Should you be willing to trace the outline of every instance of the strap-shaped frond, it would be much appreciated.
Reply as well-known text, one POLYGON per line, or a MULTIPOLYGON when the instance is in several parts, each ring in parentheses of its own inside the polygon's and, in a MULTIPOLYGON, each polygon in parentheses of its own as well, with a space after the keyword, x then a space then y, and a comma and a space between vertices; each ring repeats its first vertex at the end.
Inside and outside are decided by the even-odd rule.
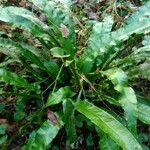
POLYGON ((84 52, 84 53, 80 58, 78 64, 79 62, 79 66, 84 73, 86 73, 91 72, 94 67, 94 65, 97 66, 102 66, 109 57, 113 54, 120 50, 118 47, 119 47, 119 44, 126 40, 133 34, 139 34, 144 33, 142 34, 149 33, 150 31, 150 18, 149 20, 150 14, 150 1, 143 6, 141 7, 127 19, 127 22, 125 26, 115 31, 111 32, 111 30, 107 30, 112 26, 112 20, 109 20, 111 19, 107 17, 103 22, 98 23, 97 22, 93 28, 93 30, 88 43, 88 47, 84 52), (87 69, 86 68, 91 61, 95 62, 87 69))
POLYGON ((75 47, 76 42, 74 26, 74 22, 72 17, 70 8, 71 2, 70 0, 51 0, 47 1, 43 0, 30 0, 39 10, 45 14, 48 20, 49 25, 53 30, 55 33, 56 38, 63 49, 65 49, 66 53, 71 55, 72 56, 73 56, 76 50, 75 47))
POLYGON ((0 6, 0 20, 4 22, 9 23, 17 27, 21 27, 21 28, 30 32, 31 32, 31 34, 37 37, 45 36, 44 35, 44 30, 48 27, 40 21, 33 13, 23 8, 13 7, 14 6, 4 7, 0 6))
MULTIPOLYGON (((38 52, 33 48, 31 47, 33 46, 27 46, 22 43, 17 42, 19 43, 12 41, 14 40, 2 38, 0 36, 0 47, 2 47, 9 48, 12 55, 15 53, 15 54, 19 56, 18 57, 22 56, 24 57, 32 63, 33 64, 38 66, 36 67, 38 67, 42 70, 46 71, 50 74, 52 78, 55 78, 57 75, 59 71, 59 66, 53 61, 49 59, 50 60, 43 60, 43 62, 41 56, 40 58, 38 52)), ((7 53, 9 54, 9 50, 6 49, 7 53)))
POLYGON ((76 110, 83 114, 85 116, 89 119, 97 126, 103 131, 109 135, 115 142, 125 150, 142 150, 141 146, 139 144, 134 137, 127 129, 127 128, 123 126, 120 122, 111 115, 102 109, 97 107, 90 103, 86 101, 80 101, 76 103, 75 104, 76 110))
POLYGON ((120 93, 119 101, 121 105, 125 112, 125 116, 128 126, 128 127, 133 134, 136 135, 136 127, 137 113, 137 101, 136 96, 134 90, 130 87, 128 87, 128 80, 126 75, 124 71, 118 68, 114 68, 114 69, 107 70, 103 72, 107 77, 114 85, 116 90, 120 93))

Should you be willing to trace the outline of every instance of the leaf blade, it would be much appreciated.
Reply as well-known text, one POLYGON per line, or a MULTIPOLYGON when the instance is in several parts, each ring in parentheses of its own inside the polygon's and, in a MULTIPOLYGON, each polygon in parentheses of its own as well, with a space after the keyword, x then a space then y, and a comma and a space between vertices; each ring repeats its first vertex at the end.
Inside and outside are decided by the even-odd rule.
POLYGON ((139 120, 146 124, 150 125, 150 105, 145 104, 140 102, 138 102, 138 116, 139 120))
POLYGON ((37 131, 33 136, 33 137, 31 136, 28 142, 22 149, 25 150, 36 150, 34 149, 39 150, 44 149, 46 150, 46 148, 52 141, 58 133, 61 128, 62 128, 63 124, 63 123, 59 118, 59 123, 54 125, 53 123, 48 120, 43 123, 43 124, 37 131))
POLYGON ((50 94, 47 101, 46 106, 46 107, 57 104, 61 102, 68 97, 73 96, 71 95, 75 95, 74 94, 69 86, 65 86, 67 87, 63 87, 61 88, 55 92, 50 93, 50 94))
POLYGON ((137 105, 137 99, 134 90, 130 87, 128 87, 128 80, 127 76, 124 71, 119 68, 112 68, 114 69, 110 69, 103 72, 107 77, 114 85, 114 89, 120 93, 119 102, 124 110, 125 117, 128 124, 128 127, 131 132, 136 136, 137 136, 137 128, 136 130, 137 118, 138 115, 137 110, 138 112, 137 105))
POLYGON ((134 137, 122 124, 109 114, 105 111, 95 106, 88 102, 84 101, 80 101, 76 103, 75 102, 75 106, 77 110, 88 118, 96 125, 102 130, 106 133, 120 146, 124 149, 127 150, 142 150, 141 146, 139 144, 134 137))
POLYGON ((67 135, 67 139, 69 142, 69 144, 73 144, 71 143, 75 142, 75 140, 77 137, 75 126, 75 122, 74 109, 74 105, 73 105, 71 100, 68 99, 64 101, 63 104, 64 119, 65 121, 65 127, 67 135))
POLYGON ((40 88, 38 84, 31 84, 26 81, 28 80, 26 80, 20 76, 14 73, 8 71, 4 69, 0 68, 0 81, 13 85, 20 87, 22 87, 27 88, 31 90, 35 90, 39 91, 40 88))

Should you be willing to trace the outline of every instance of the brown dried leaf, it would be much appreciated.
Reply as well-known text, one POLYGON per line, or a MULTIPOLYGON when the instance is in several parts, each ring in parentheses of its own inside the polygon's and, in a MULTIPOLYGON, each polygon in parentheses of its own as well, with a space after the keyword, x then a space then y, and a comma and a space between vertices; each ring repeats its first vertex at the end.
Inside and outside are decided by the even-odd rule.
POLYGON ((7 102, 11 102, 11 101, 15 100, 15 97, 10 96, 8 97, 7 97, 5 101, 7 102))
POLYGON ((8 124, 8 120, 3 118, 0 119, 0 124, 8 124))
POLYGON ((65 26, 67 25, 61 24, 59 29, 62 34, 63 37, 67 38, 69 34, 69 31, 67 27, 65 26))
POLYGON ((85 2, 85 0, 78 0, 79 5, 80 4, 84 4, 85 2))
POLYGON ((47 117, 54 125, 57 124, 58 124, 58 119, 56 115, 55 115, 53 111, 52 113, 52 111, 48 109, 47 112, 47 117))
POLYGON ((26 7, 27 1, 26 0, 22 0, 19 2, 19 6, 24 7, 26 7))
POLYGON ((91 12, 88 14, 89 18, 89 19, 96 20, 97 18, 97 14, 93 12, 91 12))

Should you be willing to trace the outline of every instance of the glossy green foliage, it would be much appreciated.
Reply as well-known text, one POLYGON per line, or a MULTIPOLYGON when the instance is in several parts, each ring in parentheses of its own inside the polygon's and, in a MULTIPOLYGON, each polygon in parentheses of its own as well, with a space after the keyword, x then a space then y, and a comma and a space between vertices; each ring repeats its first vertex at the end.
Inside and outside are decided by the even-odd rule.
POLYGON ((123 91, 121 95, 119 100, 125 112, 125 118, 126 118, 129 130, 135 135, 137 135, 137 131, 136 127, 137 123, 138 110, 137 105, 137 101, 136 96, 134 90, 130 87, 127 87, 123 88, 123 91))
POLYGON ((0 135, 6 134, 5 133, 5 129, 6 131, 7 125, 5 124, 1 124, 0 127, 0 135))
MULTIPOLYGON (((12 26, 10 33, 0 32, 0 59, 1 57, 1 52, 4 59, 0 65, 0 94, 5 95, 0 97, 0 101, 4 99, 3 103, 0 102, 0 112, 7 118, 9 112, 4 110, 10 109, 9 98, 12 98, 13 106, 10 111, 14 111, 10 116, 12 122, 20 129, 18 134, 13 136, 19 137, 25 135, 25 139, 20 146, 24 150, 43 150, 56 148, 55 142, 58 143, 61 138, 60 149, 79 149, 85 144, 85 148, 90 149, 96 148, 98 144, 101 150, 142 150, 142 148, 147 141, 137 141, 140 137, 137 118, 142 123, 150 125, 150 110, 148 93, 142 93, 140 88, 135 87, 138 83, 136 79, 141 79, 147 82, 150 78, 150 36, 148 35, 150 31, 150 1, 136 11, 132 13, 120 27, 116 25, 116 19, 109 15, 101 16, 100 21, 92 21, 93 26, 90 33, 89 28, 84 20, 80 20, 73 11, 73 1, 69 0, 29 0, 29 9, 21 8, 10 6, 4 7, 0 5, 0 20, 9 26, 8 27, 12 26), (142 100, 138 97, 142 95, 146 95, 142 100), (29 128, 33 131, 30 135, 29 128), (89 31, 89 37, 85 34, 89 31), (99 144, 97 139, 99 135, 99 144), (56 137, 56 141, 52 142, 56 137)), ((11 144, 11 139, 6 133, 6 127, 2 125, 0 128, 0 143, 8 149, 5 142, 9 139, 11 144)))
POLYGON ((115 90, 119 91, 117 92, 122 92, 123 87, 127 87, 128 85, 128 78, 124 71, 118 68, 112 68, 114 69, 110 69, 103 72, 102 73, 107 76, 107 77, 114 85, 115 90))
POLYGON ((149 70, 149 65, 150 49, 149 36, 145 36, 143 41, 142 42, 142 47, 138 48, 134 47, 132 50, 131 54, 129 55, 128 55, 122 59, 119 59, 113 60, 110 66, 118 66, 124 70, 126 70, 129 80, 130 79, 136 78, 142 76, 144 78, 149 80, 149 75, 150 77, 149 70))
POLYGON ((106 66, 106 60, 111 57, 111 55, 121 50, 121 48, 119 48, 121 43, 126 40, 133 34, 149 33, 150 31, 150 22, 149 18, 150 12, 150 2, 149 2, 145 5, 141 7, 140 7, 138 11, 134 13, 127 19, 127 23, 121 28, 115 31, 111 32, 111 29, 113 22, 111 17, 107 17, 102 21, 104 22, 99 22, 94 25, 91 35, 88 41, 88 46, 84 53, 79 60, 78 65, 82 72, 87 73, 91 72, 97 68, 99 66, 103 68, 106 66), (85 66, 89 66, 88 68, 85 66))
POLYGON ((98 66, 101 65, 104 58, 104 54, 105 54, 108 47, 106 47, 110 41, 110 34, 113 23, 113 21, 112 17, 108 16, 102 21, 104 22, 96 23, 94 26, 92 32, 88 41, 88 46, 84 53, 79 60, 78 65, 79 63, 79 66, 84 73, 87 73, 91 71, 94 65, 98 66), (95 65, 95 61, 96 59, 96 63, 95 65))
POLYGON ((5 124, 1 124, 0 127, 0 145, 1 145, 6 142, 7 138, 8 137, 6 133, 7 125, 5 124))
POLYGON ((106 133, 120 146, 124 149, 127 150, 132 150, 130 149, 137 150, 142 150, 141 146, 139 144, 134 137, 129 131, 126 127, 125 127, 111 115, 107 113, 107 112, 102 109, 97 107, 90 103, 85 101, 80 101, 75 104, 75 108, 81 113, 91 120, 93 123, 106 133))
POLYGON ((0 10, 1 8, 0 15, 0 20, 5 22, 8 23, 15 25, 13 26, 22 27, 20 28, 25 29, 33 34, 34 36, 39 37, 44 36, 44 33, 47 27, 47 26, 42 23, 39 19, 35 17, 35 15, 31 12, 25 9, 21 8, 13 7, 12 6, 6 7, 2 7, 1 5, 0 10))
POLYGON ((9 136, 5 135, 1 137, 0 138, 0 145, 4 144, 7 140, 7 137, 9 136))
POLYGON ((59 122, 57 124, 53 124, 52 122, 48 120, 44 122, 42 126, 36 131, 33 134, 32 132, 31 138, 30 136, 28 143, 21 149, 24 150, 46 150, 49 145, 51 142, 55 137, 58 133, 61 128, 62 128, 63 124, 63 123, 59 118, 59 122))
POLYGON ((150 125, 150 105, 148 101, 146 102, 142 101, 144 102, 139 102, 138 105, 138 116, 139 120, 145 123, 146 124, 150 125))
POLYGON ((105 133, 101 130, 99 130, 99 138, 100 136, 99 146, 101 150, 120 150, 120 147, 108 136, 109 135, 105 133))
POLYGON ((27 97, 25 96, 23 97, 18 97, 18 99, 16 103, 16 106, 14 115, 14 119, 15 121, 19 121, 25 117, 25 108, 27 100, 27 97))
POLYGON ((66 132, 67 134, 67 138, 69 139, 67 139, 70 144, 72 144, 74 141, 75 143, 75 141, 77 137, 75 125, 75 120, 74 107, 71 100, 68 99, 64 101, 63 104, 64 119, 66 132))
POLYGON ((61 0, 55 1, 49 0, 51 1, 30 0, 31 2, 45 14, 48 20, 49 24, 49 25, 53 30, 56 37, 53 37, 57 39, 57 41, 61 47, 65 50, 66 54, 68 55, 68 54, 72 56, 74 55, 76 50, 75 45, 76 39, 75 41, 75 36, 74 23, 71 14, 70 8, 71 2, 70 0, 62 1, 61 0))
POLYGON ((62 87, 64 88, 60 88, 58 91, 50 93, 50 94, 47 101, 46 106, 47 107, 51 105, 57 104, 63 101, 68 97, 72 97, 74 93, 72 91, 70 87, 62 87))
POLYGON ((65 51, 62 49, 58 47, 55 47, 50 50, 52 55, 54 56, 52 57, 61 58, 65 58, 71 56, 69 55, 65 55, 65 51))
MULTIPOLYGON (((23 57, 27 60, 31 61, 32 63, 33 64, 40 68, 41 70, 45 71, 53 77, 51 78, 55 78, 57 75, 59 71, 59 67, 58 66, 54 61, 50 60, 43 59, 40 55, 38 51, 39 50, 35 48, 29 45, 30 46, 23 44, 25 43, 14 42, 13 40, 4 38, 0 38, 0 46, 3 47, 8 48, 11 50, 7 50, 6 54, 10 54, 11 56, 14 55, 19 57, 20 61, 22 61, 22 57, 23 57)), ((34 72, 35 75, 38 76, 37 73, 34 72)))
POLYGON ((26 88, 30 90, 40 91, 38 90, 40 90, 40 86, 39 88, 38 84, 35 83, 33 84, 28 83, 27 80, 26 80, 20 76, 15 73, 10 72, 5 70, 5 69, 0 68, 0 81, 4 82, 8 84, 13 85, 20 87, 26 88))
POLYGON ((1 102, 3 103, 0 103, 0 112, 2 112, 3 111, 5 107, 5 103, 1 102))
POLYGON ((136 96, 134 90, 130 87, 128 87, 128 80, 126 75, 124 71, 123 73, 123 70, 117 68, 113 68, 115 69, 112 69, 104 71, 104 73, 107 77, 110 81, 111 80, 115 87, 114 87, 120 94, 119 101, 125 112, 125 116, 128 124, 128 126, 131 132, 136 135, 136 127, 137 111, 137 101, 136 96))

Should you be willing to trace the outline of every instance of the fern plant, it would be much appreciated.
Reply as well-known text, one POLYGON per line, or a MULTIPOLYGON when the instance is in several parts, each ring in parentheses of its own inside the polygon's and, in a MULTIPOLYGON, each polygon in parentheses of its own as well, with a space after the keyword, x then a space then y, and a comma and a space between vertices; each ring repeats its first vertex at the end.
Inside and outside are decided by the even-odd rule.
MULTIPOLYGON (((20 135, 25 132, 27 127, 35 122, 39 128, 31 133, 28 139, 22 149, 26 150, 39 149, 48 149, 51 145, 52 140, 56 137, 62 127, 65 129, 67 137, 67 143, 73 147, 77 140, 77 120, 79 113, 87 118, 79 121, 91 121, 95 126, 97 133, 100 137, 100 149, 112 149, 141 150, 143 146, 138 140, 137 119, 146 124, 150 124, 150 115, 149 97, 138 91, 134 90, 133 85, 135 78, 141 77, 149 80, 150 74, 149 70, 150 42, 150 38, 148 34, 150 31, 150 4, 149 2, 140 8, 129 17, 121 28, 114 30, 113 27, 114 22, 112 16, 106 16, 102 22, 95 22, 86 46, 82 54, 78 56, 78 41, 76 41, 76 20, 71 11, 71 1, 67 0, 57 0, 53 1, 37 0, 29 0, 36 9, 32 11, 22 8, 12 6, 6 7, 0 7, 0 20, 12 26, 13 31, 10 35, 0 31, 0 52, 5 53, 5 60, 0 65, 0 75, 1 87, 9 84, 12 88, 11 92, 2 88, 1 95, 9 95, 17 97, 14 116, 14 121, 19 122, 26 119, 26 122, 17 134, 20 135), (37 109, 30 113, 25 112, 25 108, 27 104, 31 99, 35 101, 37 109), (115 109, 108 110, 103 103, 122 111, 123 115, 120 116, 115 109), (43 23, 37 16, 38 13, 42 14, 47 18, 43 23), (17 71, 9 66, 14 63, 22 68, 17 71), (141 42, 140 47, 135 47, 134 45, 137 39, 141 42), (129 54, 124 54, 125 49, 129 51, 129 54), (46 114, 48 116, 43 118, 46 114)), ((5 147, 9 143, 4 143, 5 147)))

